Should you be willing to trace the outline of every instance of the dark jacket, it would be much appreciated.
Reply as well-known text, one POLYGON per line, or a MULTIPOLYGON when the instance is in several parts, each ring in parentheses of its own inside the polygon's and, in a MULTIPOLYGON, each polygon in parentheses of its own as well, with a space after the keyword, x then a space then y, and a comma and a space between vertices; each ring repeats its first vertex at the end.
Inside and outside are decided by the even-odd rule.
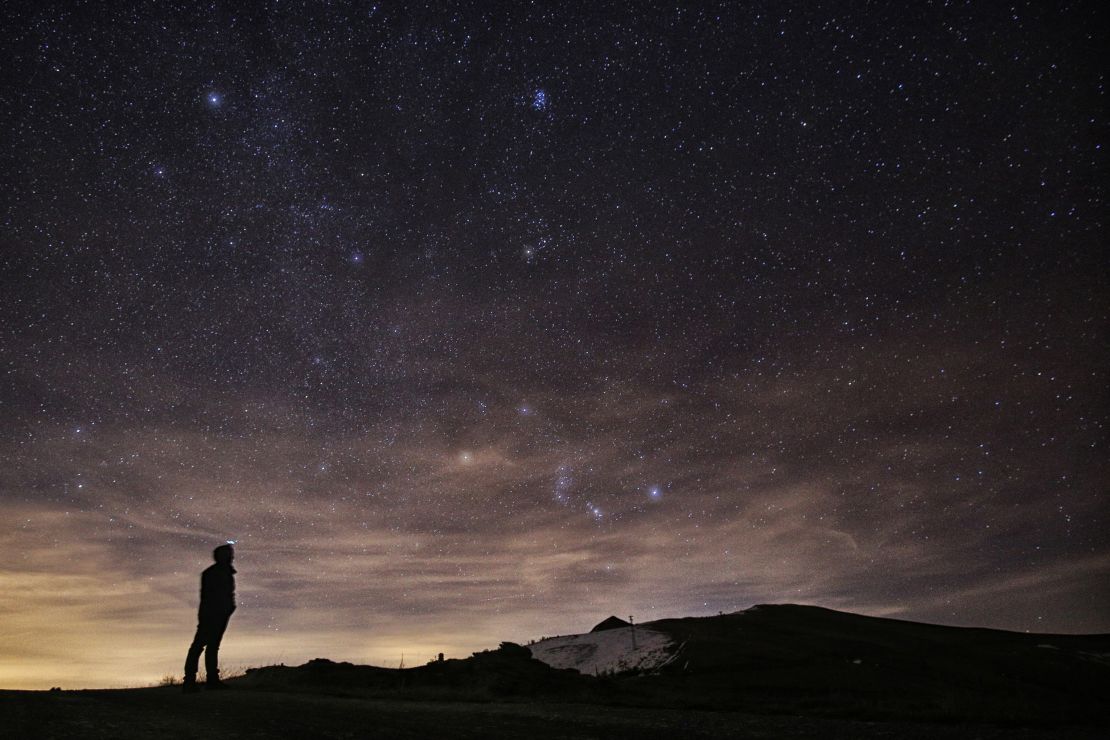
POLYGON ((229 614, 235 610, 235 588, 234 575, 236 571, 227 563, 216 563, 209 567, 202 573, 200 595, 200 612, 210 614, 229 614))

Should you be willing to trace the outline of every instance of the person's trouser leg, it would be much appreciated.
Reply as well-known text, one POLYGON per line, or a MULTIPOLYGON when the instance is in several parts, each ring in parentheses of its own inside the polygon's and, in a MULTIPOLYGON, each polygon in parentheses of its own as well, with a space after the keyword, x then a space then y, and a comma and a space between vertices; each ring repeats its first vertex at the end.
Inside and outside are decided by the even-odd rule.
POLYGON ((204 650, 206 641, 205 636, 205 626, 202 620, 198 625, 192 642, 188 650, 184 668, 184 677, 185 683, 191 683, 195 682, 199 661, 200 653, 204 650))
POLYGON ((205 654, 206 682, 211 683, 217 683, 219 679, 218 658, 220 645, 229 620, 230 615, 223 615, 212 618, 208 625, 205 654))

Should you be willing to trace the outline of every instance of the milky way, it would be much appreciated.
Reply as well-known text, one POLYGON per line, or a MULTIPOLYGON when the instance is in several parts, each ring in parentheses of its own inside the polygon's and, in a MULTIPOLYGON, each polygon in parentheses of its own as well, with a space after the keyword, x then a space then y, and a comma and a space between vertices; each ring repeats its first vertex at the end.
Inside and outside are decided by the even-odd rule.
POLYGON ((648 619, 734 611, 759 602, 800 602, 905 619, 1039 631, 1110 631, 1106 426, 1105 86, 1095 3, 941 4, 649 4, 632 11, 578 4, 366 5, 41 3, 10 11, 5 26, 0 153, 0 591, 0 687, 140 685, 179 671, 195 620, 198 576, 215 544, 238 540, 239 604, 222 652, 230 668, 324 657, 390 665, 584 629, 610 614, 648 619))

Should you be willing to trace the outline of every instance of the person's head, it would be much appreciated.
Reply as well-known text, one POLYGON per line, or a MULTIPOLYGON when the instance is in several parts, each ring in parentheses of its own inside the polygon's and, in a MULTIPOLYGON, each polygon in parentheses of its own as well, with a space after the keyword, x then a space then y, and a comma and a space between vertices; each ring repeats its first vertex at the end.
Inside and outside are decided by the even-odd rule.
POLYGON ((213 550, 213 558, 217 563, 228 564, 232 562, 234 555, 234 551, 231 544, 225 544, 217 547, 213 550))

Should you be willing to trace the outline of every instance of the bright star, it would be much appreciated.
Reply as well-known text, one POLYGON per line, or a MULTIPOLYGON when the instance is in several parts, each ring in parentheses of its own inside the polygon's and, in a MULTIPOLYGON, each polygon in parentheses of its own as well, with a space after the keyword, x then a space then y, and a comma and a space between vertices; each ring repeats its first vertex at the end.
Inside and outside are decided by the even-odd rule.
POLYGON ((568 492, 573 483, 573 478, 570 476, 569 471, 564 465, 559 468, 559 475, 555 484, 555 497, 558 502, 565 505, 569 501, 568 492))

